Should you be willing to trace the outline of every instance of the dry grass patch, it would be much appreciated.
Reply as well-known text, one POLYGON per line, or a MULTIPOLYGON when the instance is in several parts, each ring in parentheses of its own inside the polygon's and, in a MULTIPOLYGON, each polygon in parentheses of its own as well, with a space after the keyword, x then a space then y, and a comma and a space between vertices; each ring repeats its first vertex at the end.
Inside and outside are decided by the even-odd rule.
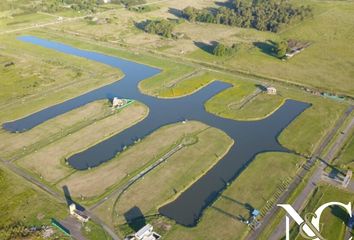
POLYGON ((2 157, 7 156, 12 157, 14 152, 22 149, 24 153, 28 147, 32 145, 37 143, 42 140, 47 140, 50 136, 62 133, 65 130, 69 128, 73 128, 74 126, 81 125, 99 118, 111 113, 111 111, 108 107, 107 101, 103 100, 99 100, 88 104, 84 106, 61 115, 53 119, 47 121, 39 125, 34 128, 22 133, 10 133, 5 131, 0 133, 0 149, 2 157))
POLYGON ((133 173, 149 164, 158 157, 158 155, 167 151, 187 134, 190 134, 207 128, 207 126, 198 122, 191 121, 184 124, 183 123, 179 123, 163 127, 145 138, 144 140, 129 148, 110 161, 97 168, 86 171, 77 172, 59 183, 58 186, 62 186, 67 185, 70 191, 73 196, 81 196, 87 198, 91 198, 102 194, 109 189, 112 185, 121 183, 125 179, 132 175, 133 173))
POLYGON ((61 139, 17 161, 18 164, 23 167, 44 178, 47 182, 54 183, 74 171, 74 170, 64 165, 63 162, 64 158, 68 156, 91 146, 95 144, 103 139, 113 135, 131 126, 144 118, 147 114, 147 108, 140 103, 136 103, 126 108, 125 108, 118 113, 99 121, 61 139))

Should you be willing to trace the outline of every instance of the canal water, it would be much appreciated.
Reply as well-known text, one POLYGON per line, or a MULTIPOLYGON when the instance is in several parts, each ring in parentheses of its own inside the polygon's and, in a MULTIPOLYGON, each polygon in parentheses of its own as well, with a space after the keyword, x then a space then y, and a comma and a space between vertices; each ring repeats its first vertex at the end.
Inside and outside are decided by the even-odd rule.
POLYGON ((256 121, 236 121, 219 117, 206 111, 203 105, 206 101, 231 86, 228 82, 215 81, 191 95, 174 99, 160 99, 143 94, 138 90, 138 82, 160 73, 159 69, 123 59, 91 51, 82 50, 60 43, 31 36, 22 36, 19 40, 61 52, 99 62, 119 69, 126 75, 120 80, 64 102, 47 108, 20 119, 2 124, 3 128, 11 132, 23 132, 59 115, 84 105, 95 100, 116 97, 134 99, 143 103, 149 107, 149 114, 145 119, 133 126, 109 138, 86 150, 72 156, 67 160, 74 169, 83 170, 97 166, 111 159, 126 146, 132 145, 137 139, 141 139, 164 125, 182 121, 186 119, 199 121, 222 130, 235 140, 235 143, 226 155, 210 170, 175 200, 159 209, 160 214, 168 217, 185 226, 195 226, 202 214, 204 209, 214 201, 218 195, 252 160, 258 153, 271 151, 288 152, 289 150, 280 145, 277 139, 278 135, 301 113, 311 105, 293 100, 287 100, 280 108, 267 118, 256 121))

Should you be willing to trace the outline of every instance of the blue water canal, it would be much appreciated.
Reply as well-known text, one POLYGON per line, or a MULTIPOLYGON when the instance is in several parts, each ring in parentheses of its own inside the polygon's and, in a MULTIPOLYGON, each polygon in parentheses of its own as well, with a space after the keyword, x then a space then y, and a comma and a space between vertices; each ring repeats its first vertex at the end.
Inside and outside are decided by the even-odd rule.
POLYGON ((258 153, 272 151, 287 152, 288 150, 280 145, 277 138, 281 131, 286 127, 301 113, 308 108, 309 104, 292 100, 288 100, 275 112, 265 119, 257 121, 236 121, 219 117, 206 111, 203 104, 213 96, 230 87, 230 84, 219 81, 215 81, 191 95, 174 99, 160 99, 143 94, 138 90, 138 82, 160 73, 159 69, 100 53, 82 50, 59 43, 31 36, 22 36, 20 40, 50 49, 96 61, 119 69, 126 75, 121 80, 53 106, 47 108, 16 121, 4 123, 3 128, 12 132, 23 132, 59 115, 99 99, 111 98, 115 96, 137 100, 148 106, 150 110, 148 115, 145 119, 128 129, 109 138, 86 150, 72 156, 67 160, 74 169, 83 170, 98 166, 102 163, 110 160, 126 146, 132 145, 136 139, 140 139, 167 124, 179 122, 185 119, 199 121, 222 130, 235 140, 235 144, 229 151, 216 165, 175 200, 159 209, 161 214, 175 220, 177 223, 187 226, 195 226, 202 214, 203 210, 215 200, 218 194, 226 187, 229 182, 233 181, 242 170, 258 153))

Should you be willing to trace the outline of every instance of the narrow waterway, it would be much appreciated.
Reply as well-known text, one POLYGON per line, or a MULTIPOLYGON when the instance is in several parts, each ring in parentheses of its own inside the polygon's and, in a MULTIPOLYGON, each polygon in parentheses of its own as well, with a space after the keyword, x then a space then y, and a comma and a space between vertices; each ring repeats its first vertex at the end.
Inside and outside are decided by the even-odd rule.
POLYGON ((2 124, 3 128, 12 132, 23 132, 59 115, 99 99, 118 97, 134 99, 143 103, 149 107, 149 114, 145 119, 128 129, 111 137, 84 151, 71 156, 68 160, 69 164, 75 169, 82 170, 97 166, 111 159, 126 146, 133 145, 135 140, 144 138, 148 134, 165 125, 182 121, 186 119, 199 121, 222 130, 236 141, 230 150, 216 165, 175 200, 159 209, 161 214, 173 219, 180 224, 187 226, 192 226, 196 225, 204 209, 215 200, 219 192, 226 188, 227 183, 231 182, 258 153, 270 151, 279 151, 284 152, 289 151, 280 145, 277 138, 281 131, 286 127, 301 113, 311 105, 293 100, 287 100, 282 107, 265 119, 257 121, 236 121, 219 117, 206 111, 203 104, 213 96, 230 87, 230 84, 218 81, 212 83, 191 95, 174 99, 160 99, 142 94, 138 88, 138 82, 160 73, 159 69, 119 58, 95 52, 82 50, 59 43, 31 36, 25 36, 18 39, 26 42, 61 52, 81 57, 119 68, 126 76, 120 80, 59 104, 47 108, 20 119, 2 124))

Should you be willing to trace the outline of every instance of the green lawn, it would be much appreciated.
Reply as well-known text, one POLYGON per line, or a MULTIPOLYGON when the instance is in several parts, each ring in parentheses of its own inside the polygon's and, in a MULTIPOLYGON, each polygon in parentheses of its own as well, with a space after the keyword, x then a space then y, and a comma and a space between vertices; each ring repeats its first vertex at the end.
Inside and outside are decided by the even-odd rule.
MULTIPOLYGON (((279 33, 269 33, 257 31, 253 29, 236 29, 230 26, 230 31, 236 32, 229 37, 225 38, 221 41, 239 44, 239 51, 231 58, 226 59, 214 56, 199 48, 186 56, 189 58, 214 63, 233 69, 238 69, 247 72, 267 76, 320 88, 329 91, 338 92, 354 96, 354 85, 351 83, 354 75, 354 49, 349 47, 354 37, 354 32, 350 30, 354 25, 353 19, 354 9, 354 3, 351 1, 312 1, 294 0, 291 2, 309 4, 314 8, 314 18, 310 18, 301 23, 288 26, 285 30, 279 33), (270 41, 278 41, 281 39, 293 39, 311 42, 311 46, 301 53, 289 60, 284 62, 271 55, 271 50, 272 46, 270 41)), ((186 23, 186 28, 193 29, 193 24, 186 23)), ((196 37, 192 40, 198 41, 198 34, 193 32, 196 37)), ((215 39, 219 39, 223 36, 215 35, 215 39)), ((219 26, 211 25, 217 28, 219 26)))
POLYGON ((213 128, 207 128, 200 132, 192 134, 189 138, 195 138, 192 144, 186 146, 173 155, 163 164, 145 176, 143 180, 137 182, 126 191, 119 199, 116 203, 117 222, 121 224, 125 222, 124 214, 134 207, 138 207, 144 215, 153 215, 158 213, 159 207, 174 199, 195 181, 217 163, 220 158, 225 154, 234 143, 232 139, 220 130, 213 128), (153 192, 155 194, 149 194, 153 192))
POLYGON ((306 155, 310 155, 323 138, 334 125, 335 123, 344 112, 348 106, 347 104, 338 102, 321 97, 317 97, 302 93, 298 91, 291 91, 287 89, 280 89, 282 95, 295 100, 307 102, 311 104, 311 107, 306 110, 293 121, 279 136, 279 141, 285 146, 299 153, 306 155))
POLYGON ((82 230, 83 235, 89 240, 110 240, 112 239, 103 229, 100 225, 98 225, 92 221, 91 220, 89 221, 83 225, 82 230))
POLYGON ((354 170, 354 136, 351 137, 351 138, 340 154, 335 163, 341 166, 342 167, 346 167, 352 169, 350 170, 354 170))
POLYGON ((245 225, 236 219, 241 216, 247 219, 249 216, 249 210, 246 209, 246 205, 262 210, 268 200, 271 200, 274 193, 278 191, 280 186, 286 184, 288 176, 293 177, 297 171, 299 164, 305 160, 295 155, 284 153, 277 153, 271 152, 258 155, 254 161, 236 179, 205 212, 197 226, 193 228, 186 228, 179 225, 174 225, 171 230, 164 235, 164 239, 174 239, 178 238, 187 240, 191 239, 195 240, 208 239, 213 240, 218 239, 222 240, 233 239, 242 239, 250 229, 245 225))
MULTIPOLYGON (((329 208, 326 209, 321 216, 320 224, 321 226, 321 235, 326 239, 332 240, 333 239, 344 239, 345 229, 345 224, 348 220, 349 216, 346 212, 339 207, 334 207, 333 209, 329 208)), ((344 190, 339 189, 332 186, 326 185, 322 185, 316 189, 304 210, 303 213, 313 212, 320 206, 325 203, 333 201, 340 202, 346 204, 354 201, 353 194, 344 190)), ((298 228, 296 225, 292 230, 291 236, 294 237, 296 236, 295 240, 304 240, 304 238, 298 234, 298 228)))
POLYGON ((109 67, 109 66, 81 58, 69 55, 17 40, 15 35, 10 35, 6 36, 0 36, 2 51, 0 58, 0 105, 1 109, 0 118, 0 122, 20 117, 41 109, 96 88, 120 79, 123 75, 119 69, 109 67), (9 63, 13 63, 13 65, 5 66, 9 63))
MULTIPOLYGON (((29 227, 33 226, 50 225, 51 218, 61 219, 67 216, 68 213, 66 205, 59 203, 54 199, 41 190, 28 183, 21 178, 11 172, 0 163, 0 208, 1 215, 0 222, 0 238, 5 239, 6 226, 19 223, 29 227)), ((63 235, 60 239, 64 239, 63 235)))

